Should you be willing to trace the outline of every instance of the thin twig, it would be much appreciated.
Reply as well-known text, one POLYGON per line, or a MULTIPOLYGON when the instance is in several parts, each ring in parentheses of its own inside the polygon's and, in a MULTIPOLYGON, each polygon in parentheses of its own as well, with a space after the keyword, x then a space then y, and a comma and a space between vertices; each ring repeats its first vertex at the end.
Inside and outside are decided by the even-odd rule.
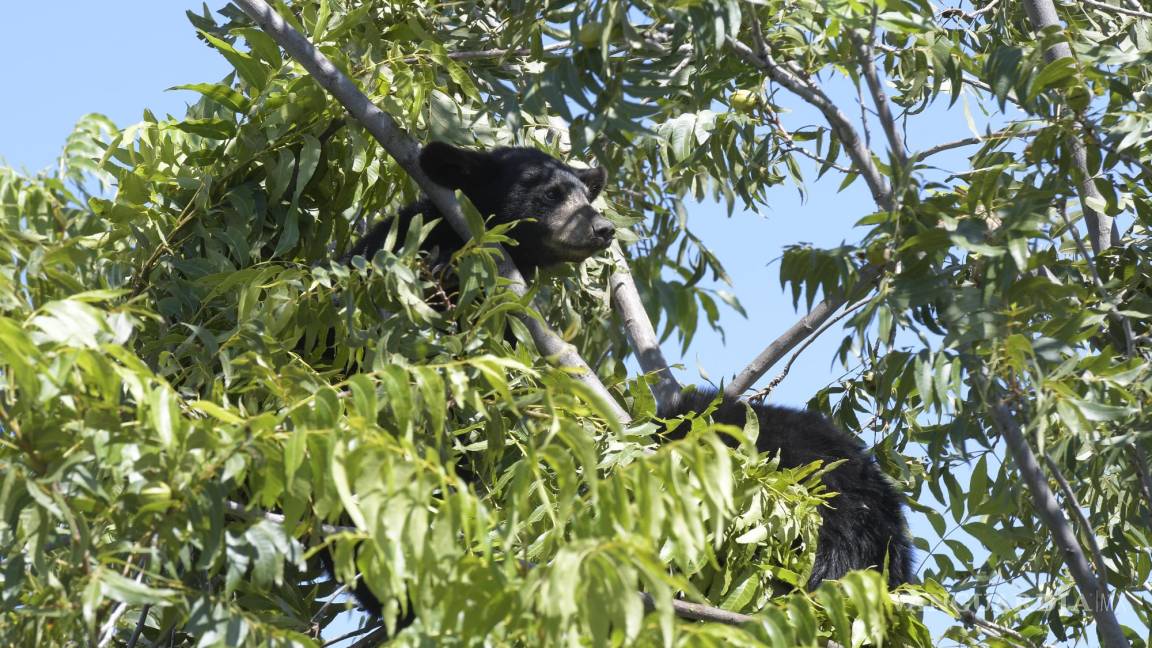
POLYGON ((1091 6, 1107 11, 1145 19, 1152 19, 1152 13, 1148 12, 1111 5, 1095 0, 1081 0, 1082 3, 1091 6))
POLYGON ((989 141, 1028 137, 1039 134, 1043 129, 1037 128, 1014 132, 1008 129, 995 132, 982 136, 966 138, 936 145, 922 150, 915 154, 916 159, 922 160, 941 152, 970 145, 981 144, 989 141))
POLYGON ((327 598, 328 599, 310 619, 310 625, 313 629, 313 635, 319 639, 322 628, 318 625, 320 619, 327 610, 332 607, 338 597, 347 592, 353 584, 348 583, 344 583, 327 598))
POLYGON ((374 648, 380 644, 390 636, 386 627, 381 626, 376 628, 373 632, 359 640, 348 648, 374 648))
POLYGON ((1076 495, 1060 470, 1058 465, 1048 453, 1044 453, 1043 458, 1050 472, 1057 483, 1065 499, 1067 509, 1071 510, 1082 528, 1084 538, 1086 539, 1095 564, 1100 595, 1107 598, 1110 594, 1106 579, 1107 568, 1099 545, 1096 539, 1091 523, 1085 515, 1076 495))
POLYGON ((789 132, 785 129, 776 112, 772 111, 765 111, 767 117, 775 133, 782 141, 782 148, 788 152, 797 152, 820 164, 822 168, 826 167, 835 169, 843 173, 853 173, 852 169, 836 164, 832 158, 825 159, 809 151, 802 146, 796 143, 789 132))
MULTIPOLYGON (((452 60, 473 60, 491 58, 500 58, 506 56, 527 56, 537 53, 531 48, 496 48, 492 49, 450 52, 445 56, 452 60)), ((540 51, 546 53, 569 48, 573 44, 569 41, 562 41, 542 47, 540 51)), ((402 63, 411 64, 433 60, 430 55, 413 55, 400 59, 402 63)))
POLYGON ((151 606, 151 604, 145 604, 142 609, 139 619, 136 626, 125 647, 126 648, 135 648, 138 641, 141 636, 146 623, 151 606))
POLYGON ((1010 639, 1022 646, 1029 648, 1036 646, 1036 644, 1020 633, 1008 627, 988 621, 977 616, 974 610, 968 609, 962 609, 959 614, 961 622, 970 625, 978 627, 990 634, 997 636, 1002 639, 1010 639))
POLYGON ((950 18, 956 16, 961 17, 969 21, 974 21, 977 17, 994 9, 1001 0, 993 0, 980 9, 972 12, 966 12, 957 7, 948 8, 940 12, 938 18, 950 18))
MULTIPOLYGON (((303 66, 314 79, 345 107, 349 114, 361 123, 421 188, 456 232, 466 241, 471 235, 466 220, 453 191, 432 182, 418 164, 419 145, 398 125, 393 117, 379 108, 338 68, 305 37, 288 24, 263 0, 234 0, 236 4, 292 57, 303 66)), ((632 419, 604 386, 573 346, 562 339, 539 318, 524 314, 517 314, 530 333, 541 355, 550 361, 569 371, 573 378, 587 385, 613 413, 620 422, 627 423, 632 419)), ((509 289, 519 297, 526 298, 528 290, 523 277, 501 246, 495 246, 498 252, 500 275, 509 280, 509 289)))
POLYGON ((326 641, 322 644, 322 648, 328 648, 346 640, 366 634, 370 632, 376 632, 385 627, 381 624, 379 625, 370 625, 353 630, 333 639, 326 641))
MULTIPOLYGON (((235 501, 227 500, 224 504, 225 512, 244 520, 264 519, 279 525, 285 525, 287 521, 284 515, 266 511, 252 510, 235 501)), ((342 533, 360 533, 359 529, 349 526, 322 524, 318 527, 324 535, 334 535, 342 533)))
MULTIPOLYGON (((117 623, 130 606, 127 602, 122 602, 114 608, 102 630, 102 636, 97 648, 102 648, 110 644, 114 636, 117 623)), ((137 583, 142 583, 145 573, 142 565, 134 581, 137 583)))
POLYGON ((1119 306, 1108 291, 1096 267, 1095 260, 1088 252, 1076 227, 1072 225, 1067 216, 1062 202, 1058 210, 1080 254, 1084 259, 1093 281, 1094 286, 1101 300, 1109 306, 1108 316, 1113 320, 1119 322, 1125 337, 1126 349, 1126 357, 1131 358, 1135 355, 1136 349, 1135 337, 1130 320, 1119 312, 1119 306))
POLYGON ((811 344, 834 325, 841 320, 870 301, 866 298, 857 302, 823 324, 814 332, 806 338, 804 342, 792 354, 782 371, 764 388, 751 395, 748 399, 753 402, 762 401, 785 379, 796 360, 811 344))
POLYGON ((1139 479, 1140 488, 1143 496, 1142 500, 1144 504, 1144 518, 1146 527, 1152 528, 1152 475, 1149 474, 1147 457, 1141 448, 1137 444, 1135 438, 1129 447, 1129 451, 1139 479))

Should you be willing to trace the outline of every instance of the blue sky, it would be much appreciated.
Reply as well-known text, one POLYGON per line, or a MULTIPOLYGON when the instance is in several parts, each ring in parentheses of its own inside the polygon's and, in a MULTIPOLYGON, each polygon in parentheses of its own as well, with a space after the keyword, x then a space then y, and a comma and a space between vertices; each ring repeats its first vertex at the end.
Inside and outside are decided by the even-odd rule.
MULTIPOLYGON (((8 3, 0 33, 0 58, 21 62, 6 69, 7 100, 0 103, 0 162, 31 172, 51 167, 78 117, 90 112, 103 113, 122 128, 140 119, 145 107, 158 114, 180 115, 195 96, 185 91, 164 92, 174 85, 218 80, 231 69, 223 58, 199 41, 183 10, 201 8, 193 2, 132 2, 8 3)), ((735 285, 721 287, 738 295, 749 315, 746 319, 724 308, 725 341, 717 334, 701 329, 690 351, 682 357, 674 339, 665 350, 670 360, 686 365, 679 375, 684 383, 702 382, 697 368, 703 368, 714 381, 732 376, 799 316, 779 286, 777 261, 785 245, 806 241, 824 247, 858 239, 861 233, 851 225, 875 208, 862 182, 837 193, 840 176, 833 171, 824 181, 811 185, 806 203, 791 185, 772 189, 771 208, 762 214, 738 213, 730 220, 720 205, 702 204, 692 211, 692 228, 724 263, 735 285)), ((845 371, 832 360, 842 335, 835 329, 813 344, 771 398, 776 403, 802 405, 815 391, 836 380, 845 371)), ((919 119, 909 144, 918 148, 971 135, 959 104, 952 112, 937 111, 919 119)), ((783 117, 789 127, 822 121, 810 110, 783 117)), ((855 110, 855 92, 833 85, 836 98, 855 110)), ((937 162, 963 168, 963 152, 940 156, 937 162)), ((931 532, 921 520, 913 520, 913 531, 930 537, 931 532)))

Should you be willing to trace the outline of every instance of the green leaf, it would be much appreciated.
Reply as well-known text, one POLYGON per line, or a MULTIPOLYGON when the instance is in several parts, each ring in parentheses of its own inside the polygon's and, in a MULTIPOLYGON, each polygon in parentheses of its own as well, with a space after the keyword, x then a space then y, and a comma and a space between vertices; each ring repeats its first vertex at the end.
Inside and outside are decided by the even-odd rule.
POLYGON ((132 605, 148 605, 163 606, 171 604, 178 594, 176 590, 165 588, 154 588, 147 585, 141 580, 127 578, 113 571, 105 569, 98 569, 95 578, 99 581, 102 595, 111 599, 132 605))
POLYGON ((1070 57, 1063 57, 1046 64, 1037 75, 1033 77, 1028 93, 1028 100, 1035 98, 1038 94, 1050 88, 1065 87, 1068 81, 1076 76, 1077 66, 1075 59, 1070 57))
POLYGON ((237 113, 246 113, 249 108, 249 101, 239 92, 228 85, 207 83, 199 83, 195 84, 187 84, 174 86, 168 89, 169 91, 176 90, 188 90, 197 92, 217 103, 237 113))
POLYGON ((227 42, 216 37, 204 31, 198 32, 202 38, 221 53, 233 66, 241 78, 257 90, 262 90, 268 83, 270 72, 266 67, 249 54, 240 52, 227 42))

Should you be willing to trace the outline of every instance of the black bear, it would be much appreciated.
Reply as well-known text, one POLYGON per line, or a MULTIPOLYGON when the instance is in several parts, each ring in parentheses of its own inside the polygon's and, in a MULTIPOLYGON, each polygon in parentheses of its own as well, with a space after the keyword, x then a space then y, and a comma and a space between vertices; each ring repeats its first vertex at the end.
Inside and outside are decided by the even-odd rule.
MULTIPOLYGON (((837 461, 844 461, 822 477, 824 485, 836 494, 821 511, 822 520, 813 569, 807 588, 814 589, 822 580, 839 578, 852 569, 888 567, 889 587, 909 582, 912 576, 912 548, 903 512, 903 499, 879 468, 858 439, 840 430, 818 413, 764 404, 752 404, 752 411, 758 417, 759 435, 756 442, 757 451, 779 454, 781 467, 794 468, 819 460, 826 464, 837 461)), ((659 416, 666 419, 707 411, 717 397, 714 390, 689 388, 660 408, 659 416)), ((743 428, 747 412, 744 402, 723 402, 710 414, 713 421, 743 428)), ((668 438, 682 438, 687 426, 683 424, 664 432, 668 438)), ((734 445, 735 439, 725 438, 734 445)))
MULTIPOLYGON (((439 142, 430 142, 420 152, 419 164, 427 176, 437 184, 462 191, 484 217, 492 217, 491 224, 518 223, 508 234, 517 244, 508 247, 510 256, 524 276, 531 276, 537 268, 568 262, 579 262, 608 247, 614 238, 615 226, 590 204, 604 188, 607 176, 602 168, 574 168, 539 150, 525 147, 502 147, 487 151, 474 151, 439 142)), ((463 246, 464 242, 448 223, 441 220, 430 234, 423 247, 436 253, 430 263, 434 267, 444 264, 452 254, 463 246)), ((391 224, 385 221, 378 224, 353 246, 346 258, 359 255, 369 259, 383 246, 391 224)), ((398 213, 401 235, 415 215, 423 214, 426 221, 442 216, 429 200, 423 199, 404 208, 398 213)))
MULTIPOLYGON (((903 499, 866 451, 860 441, 835 427, 825 417, 812 412, 764 404, 754 404, 750 407, 758 420, 759 434, 756 445, 758 452, 779 454, 781 467, 794 468, 819 460, 824 464, 842 461, 822 477, 824 485, 836 494, 821 511, 822 520, 813 568, 806 586, 811 590, 825 580, 839 578, 851 570, 887 568, 889 588, 912 581, 913 573, 913 551, 905 520, 903 499)), ((710 410, 716 398, 715 390, 689 388, 661 407, 657 415, 662 419, 673 419, 691 413, 700 414, 710 410)), ((744 402, 723 402, 711 414, 712 421, 742 428, 745 424, 747 412, 744 402)), ((361 580, 354 589, 357 600, 371 615, 380 616, 381 604, 361 580)), ((669 439, 683 438, 687 425, 683 424, 663 430, 663 436, 669 439)), ((405 627, 415 619, 410 606, 406 615, 397 621, 397 629, 405 627)), ((736 444, 729 436, 726 442, 736 444)))
MULTIPOLYGON (((433 141, 422 150, 419 161, 424 172, 438 184, 463 191, 483 216, 492 216, 495 224, 519 222, 508 234, 518 243, 507 250, 523 274, 530 276, 537 268, 583 260, 610 245, 614 235, 614 226, 590 205, 603 188, 607 176, 602 169, 576 169, 536 149, 515 147, 499 148, 488 152, 472 151, 433 141)), ((758 451, 779 453, 783 467, 796 467, 820 460, 826 463, 845 460, 822 478, 829 490, 838 493, 824 509, 813 571, 807 585, 811 589, 824 580, 839 578, 852 569, 888 567, 890 586, 908 582, 912 576, 912 547, 906 531, 902 499, 856 439, 842 432, 818 414, 767 405, 753 405, 761 429, 757 444, 758 451)), ((464 242, 447 223, 441 222, 433 230, 423 246, 434 253, 431 266, 443 265, 464 242)), ((660 418, 672 418, 691 412, 702 413, 712 406, 714 391, 686 391, 660 409, 660 418)), ((383 246, 391 224, 385 222, 378 225, 353 247, 345 258, 360 255, 369 258, 383 246)), ((724 403, 711 415, 714 421, 743 427, 746 411, 742 403, 724 403)), ((402 233, 417 213, 433 219, 441 215, 429 201, 421 200, 398 212, 402 233)), ((354 587, 355 596, 368 612, 379 617, 381 604, 361 580, 354 587)), ((411 607, 405 617, 397 621, 398 630, 413 621, 411 607)), ((666 430, 668 439, 683 436, 682 427, 666 430)), ((331 557, 320 554, 327 564, 331 557)))
MULTIPOLYGON (((420 151, 419 164, 426 175, 437 184, 463 192, 484 218, 491 217, 490 225, 517 223, 507 234, 518 244, 508 247, 508 253, 525 277, 531 277, 538 268, 582 261, 607 248, 615 237, 615 226, 591 205, 604 187, 608 176, 602 168, 575 168, 537 149, 522 147, 502 147, 487 151, 468 150, 440 142, 431 142, 420 151)), ((442 267, 465 242, 446 221, 436 223, 422 247, 433 254, 428 263, 433 268, 442 267)), ((385 244, 392 223, 386 219, 375 226, 341 259, 346 262, 355 255, 371 259, 385 244)), ((397 214, 401 241, 413 218, 420 213, 427 221, 443 216, 426 197, 403 208, 397 214)), ((381 616, 381 604, 361 579, 354 585, 353 594, 364 609, 374 616, 381 616)), ((318 554, 329 572, 333 573, 331 557, 326 550, 318 554)), ((397 628, 404 628, 414 620, 409 607, 407 615, 397 621, 397 628)), ((334 345, 334 336, 329 332, 328 347, 334 345)))

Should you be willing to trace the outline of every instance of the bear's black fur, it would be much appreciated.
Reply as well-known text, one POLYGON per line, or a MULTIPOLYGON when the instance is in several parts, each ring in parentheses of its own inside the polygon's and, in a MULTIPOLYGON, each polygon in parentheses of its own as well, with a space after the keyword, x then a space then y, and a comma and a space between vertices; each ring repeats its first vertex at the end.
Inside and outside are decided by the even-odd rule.
MULTIPOLYGON (((752 404, 752 410, 758 418, 759 432, 755 447, 761 452, 779 454, 781 467, 794 468, 819 460, 825 464, 845 460, 821 478, 825 486, 836 494, 821 511, 822 520, 813 570, 806 587, 813 589, 823 580, 840 578, 850 570, 869 568, 882 569, 887 562, 889 587, 909 582, 913 575, 912 548, 903 511, 903 499, 868 454, 860 441, 835 427, 824 417, 816 413, 765 404, 752 404)), ((689 413, 704 413, 717 397, 715 390, 690 388, 660 408, 660 418, 673 418, 689 413)), ((710 415, 713 421, 743 428, 747 412, 744 402, 724 402, 710 415)), ((665 431, 667 438, 682 438, 687 424, 665 431)), ((735 446, 736 440, 726 436, 725 441, 735 446)))
MULTIPOLYGON (((615 226, 591 205, 605 186, 608 174, 601 168, 574 168, 539 150, 522 147, 500 147, 487 152, 464 149, 440 142, 431 142, 420 151, 419 164, 426 175, 438 184, 464 193, 483 217, 491 217, 489 225, 517 223, 507 234, 518 244, 508 246, 508 253, 523 275, 530 278, 538 268, 581 261, 608 247, 615 236, 615 226)), ((421 247, 432 254, 429 265, 434 268, 442 267, 465 243, 426 197, 398 211, 400 241, 416 214, 423 214, 425 222, 440 218, 421 247)), ((341 260, 345 262, 355 255, 371 259, 385 244, 392 223, 386 220, 373 227, 341 260)), ((365 611, 378 618, 382 611, 381 603, 360 578, 353 589, 354 596, 365 611)), ((415 618, 409 604, 406 614, 397 621, 397 630, 410 625, 415 618)), ((331 555, 325 549, 318 554, 329 573, 334 573, 331 555)), ((334 332, 329 332, 328 349, 334 344, 334 332)))
MULTIPOLYGON (((779 454, 780 465, 786 468, 800 467, 819 460, 825 465, 840 461, 838 465, 822 477, 823 484, 836 494, 821 511, 822 520, 813 568, 806 585, 811 591, 824 580, 840 578, 851 570, 887 567, 889 588, 911 581, 913 576, 913 550, 907 529, 902 498, 858 439, 838 429, 824 417, 812 412, 765 404, 752 404, 751 409, 758 419, 759 433, 756 443, 758 452, 779 454)), ((709 410, 716 398, 715 390, 690 388, 660 407, 658 418, 671 419, 691 413, 701 414, 709 410)), ((712 421, 743 428, 747 412, 744 402, 724 402, 711 413, 712 421)), ((382 605, 361 580, 354 589, 356 598, 367 612, 379 617, 382 605)), ((665 429, 661 435, 668 439, 682 438, 686 431, 685 424, 665 429)), ((415 620, 410 604, 406 615, 396 623, 399 630, 415 620)), ((726 442, 734 446, 738 441, 724 436, 726 442)))
MULTIPOLYGON (((508 235, 518 243, 507 250, 519 269, 528 277, 538 268, 566 262, 579 262, 609 246, 614 236, 614 226, 590 204, 602 190, 607 176, 602 169, 576 169, 536 149, 516 147, 498 148, 488 152, 472 151, 433 141, 423 149, 418 162, 429 178, 441 185, 462 191, 492 224, 517 223, 508 235)), ((814 568, 807 585, 811 589, 824 580, 839 578, 852 569, 888 567, 891 587, 912 579, 912 550, 903 513, 903 501, 856 438, 847 435, 818 414, 761 404, 752 406, 759 420, 760 435, 756 444, 759 451, 779 453, 782 466, 797 467, 819 460, 825 463, 845 460, 822 478, 826 486, 837 494, 822 511, 823 522, 819 535, 814 568)), ((433 253, 432 267, 443 265, 465 243, 446 222, 439 222, 423 245, 433 253)), ((705 390, 686 391, 660 410, 660 418, 671 418, 691 412, 702 413, 710 407, 716 394, 705 390)), ((377 225, 351 249, 345 259, 358 255, 370 258, 383 247, 391 225, 386 221, 377 225)), ((429 219, 442 216, 428 200, 420 200, 398 212, 402 234, 417 213, 429 219)), ((742 403, 724 403, 711 415, 714 421, 743 427, 746 409, 742 403)), ((355 597, 368 612, 379 617, 381 604, 361 580, 354 589, 355 597)), ((398 630, 414 620, 410 605, 406 616, 397 623, 398 630)), ((684 434, 681 428, 666 430, 665 437, 678 438, 684 434)), ((320 554, 331 572, 330 556, 320 554)))
MULTIPOLYGON (((509 254, 524 276, 531 276, 537 268, 568 262, 579 262, 608 247, 614 238, 614 225, 591 205, 606 183, 606 172, 600 168, 574 168, 539 150, 522 147, 502 147, 487 151, 474 151, 439 142, 430 142, 420 152, 419 164, 427 176, 437 184, 462 191, 485 218, 492 217, 490 225, 517 223, 508 234, 518 244, 507 247, 509 254)), ((447 222, 441 221, 433 228, 423 248, 436 251, 431 266, 443 265, 465 243, 447 222)), ((352 247, 346 258, 359 255, 369 259, 384 245, 391 223, 384 221, 376 226, 352 247)), ((424 199, 399 210, 400 232, 405 232, 414 215, 423 214, 426 222, 442 216, 429 200, 424 199)))

